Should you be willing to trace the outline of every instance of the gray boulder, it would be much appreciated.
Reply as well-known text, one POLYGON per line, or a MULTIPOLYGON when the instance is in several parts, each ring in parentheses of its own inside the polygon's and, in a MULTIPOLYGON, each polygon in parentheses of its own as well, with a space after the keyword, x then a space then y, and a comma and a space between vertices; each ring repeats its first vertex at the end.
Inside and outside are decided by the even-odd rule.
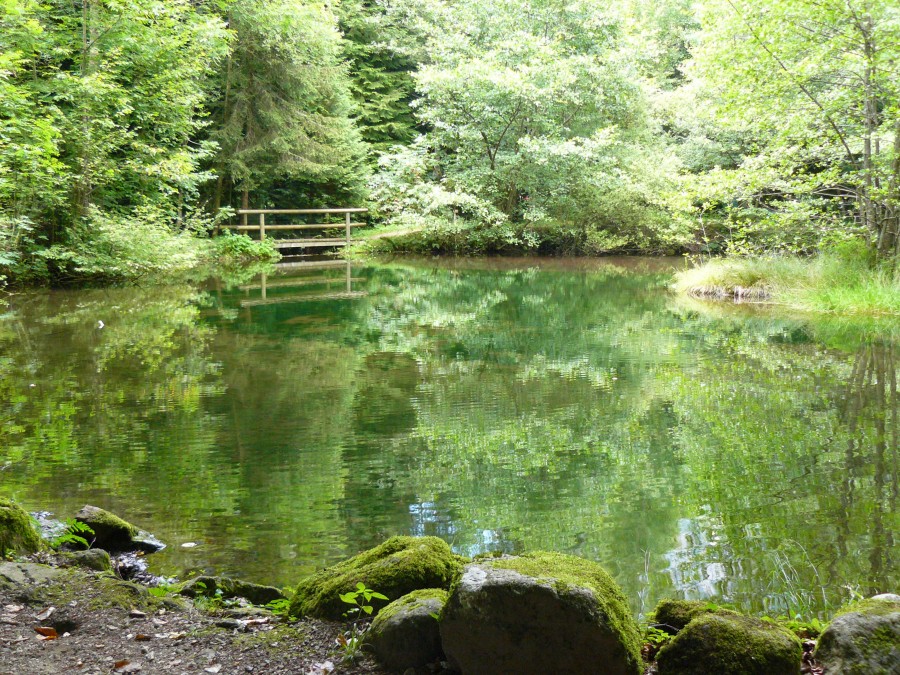
POLYGON ((718 675, 800 675, 802 659, 802 646, 798 638, 785 629, 771 623, 733 613, 710 613, 701 615, 691 621, 666 645, 660 650, 657 659, 659 675, 707 675, 711 673, 718 675))
POLYGON ((418 668, 437 661, 443 657, 439 627, 437 618, 445 605, 448 595, 444 589, 424 589, 412 592, 389 604, 379 612, 366 633, 366 642, 379 661, 388 668, 402 672, 410 668, 418 668))
POLYGON ((820 637, 815 655, 827 675, 835 674, 895 675, 900 672, 900 597, 886 593, 852 605, 835 617, 820 637))
POLYGON ((640 635, 622 592, 604 569, 594 562, 562 554, 540 553, 481 561, 466 566, 459 582, 455 584, 440 620, 440 632, 445 653, 452 665, 466 675, 484 673, 513 673, 520 675, 555 673, 603 673, 607 675, 635 675, 641 672, 640 635))

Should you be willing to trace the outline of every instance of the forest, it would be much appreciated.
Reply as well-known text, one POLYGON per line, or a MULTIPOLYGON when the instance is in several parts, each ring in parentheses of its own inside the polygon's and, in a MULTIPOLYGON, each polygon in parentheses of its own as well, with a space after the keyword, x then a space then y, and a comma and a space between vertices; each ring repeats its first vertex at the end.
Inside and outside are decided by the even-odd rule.
POLYGON ((36 284, 91 279, 114 280, 188 268, 211 256, 263 248, 210 234, 240 207, 369 206, 374 224, 403 232, 390 246, 419 253, 600 255, 614 253, 719 256, 691 285, 751 285, 777 276, 786 287, 796 276, 832 281, 849 270, 890 311, 898 311, 896 262, 900 254, 900 10, 892 0, 619 0, 341 0, 333 3, 308 0, 0 0, 0 277, 5 283, 36 284))

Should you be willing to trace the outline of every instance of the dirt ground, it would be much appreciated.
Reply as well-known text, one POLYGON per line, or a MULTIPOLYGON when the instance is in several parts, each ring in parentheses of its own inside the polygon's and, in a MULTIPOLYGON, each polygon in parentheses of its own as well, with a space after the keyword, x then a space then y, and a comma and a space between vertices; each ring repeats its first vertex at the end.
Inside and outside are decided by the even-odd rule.
POLYGON ((183 599, 154 597, 144 587, 78 570, 58 570, 33 564, 0 563, 0 675, 13 675, 137 673, 174 675, 185 674, 299 674, 304 675, 386 673, 365 653, 353 663, 345 662, 335 641, 345 628, 342 624, 312 620, 289 623, 259 608, 221 607, 208 612, 183 599))

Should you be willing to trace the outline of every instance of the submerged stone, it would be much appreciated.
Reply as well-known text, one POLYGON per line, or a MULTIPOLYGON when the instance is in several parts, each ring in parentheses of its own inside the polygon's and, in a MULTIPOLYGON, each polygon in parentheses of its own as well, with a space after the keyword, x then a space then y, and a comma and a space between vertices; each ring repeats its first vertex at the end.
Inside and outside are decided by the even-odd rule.
POLYGON ((355 589, 357 583, 364 583, 367 587, 388 597, 388 601, 373 599, 372 604, 376 611, 392 600, 397 599, 415 590, 430 588, 448 588, 461 569, 462 559, 453 554, 445 541, 435 537, 421 537, 397 536, 389 539, 382 544, 326 569, 301 581, 290 605, 289 614, 296 617, 307 616, 338 620, 353 607, 342 601, 339 596, 355 589))
POLYGON ((659 675, 707 675, 712 672, 718 675, 799 675, 801 668, 802 646, 798 638, 785 629, 771 623, 733 613, 702 614, 694 619, 660 650, 657 661, 659 675))
POLYGON ((604 673, 610 675, 632 675, 641 672, 639 632, 621 590, 605 570, 597 563, 564 554, 539 552, 518 557, 479 561, 466 566, 461 578, 454 586, 440 621, 442 644, 448 660, 465 674, 492 673, 542 674, 549 673, 604 673))
POLYGON ((241 597, 256 605, 263 605, 276 600, 286 599, 285 595, 275 587, 260 585, 232 578, 219 576, 201 576, 186 582, 180 591, 180 594, 190 597, 202 596, 213 597, 217 596, 225 599, 241 597))
POLYGON ((17 554, 24 555, 34 553, 40 550, 43 546, 41 538, 30 516, 26 511, 9 499, 0 498, 0 559, 9 554, 17 554))
POLYGON ((93 530, 93 534, 84 537, 93 541, 93 545, 111 552, 138 551, 150 553, 160 550, 166 546, 152 535, 140 529, 108 511, 91 505, 86 505, 75 515, 75 519, 93 530))
POLYGON ((375 618, 366 634, 366 641, 379 661, 388 668, 401 672, 411 668, 415 669, 437 661, 443 657, 438 618, 447 600, 448 592, 442 589, 423 589, 408 594, 384 607, 375 618))
POLYGON ((815 655, 827 675, 841 673, 852 675, 884 675, 900 673, 900 597, 892 594, 884 594, 850 605, 835 617, 820 637, 815 655))

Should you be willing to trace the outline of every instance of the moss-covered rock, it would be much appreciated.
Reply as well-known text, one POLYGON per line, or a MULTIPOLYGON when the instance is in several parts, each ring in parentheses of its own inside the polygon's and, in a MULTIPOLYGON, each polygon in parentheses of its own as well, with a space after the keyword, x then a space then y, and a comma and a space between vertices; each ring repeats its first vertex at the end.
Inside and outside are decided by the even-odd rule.
POLYGON ((641 672, 640 635, 621 590, 605 570, 596 563, 564 554, 538 552, 521 556, 479 561, 466 566, 461 578, 453 587, 440 621, 442 643, 448 660, 463 673, 496 673, 601 672, 613 675, 629 675, 641 672))
POLYGON ((712 672, 721 675, 799 675, 801 668, 802 646, 798 638, 785 629, 774 624, 733 613, 718 613, 714 614, 703 614, 690 622, 658 653, 658 671, 660 675, 707 675, 712 672))
POLYGON ((821 635, 815 655, 817 660, 821 663, 826 674, 839 673, 850 675, 886 675, 900 672, 900 599, 895 596, 880 596, 851 604, 840 611, 821 635))
POLYGON ((201 576, 186 582, 179 592, 188 597, 204 596, 209 597, 220 597, 224 599, 241 597, 256 605, 265 605, 272 601, 285 599, 285 595, 278 589, 274 587, 250 583, 242 580, 219 576, 201 576))
POLYGON ((375 618, 366 634, 366 642, 380 662, 389 669, 403 672, 410 668, 418 668, 442 659, 443 654, 437 617, 441 612, 447 600, 448 592, 442 589, 423 589, 408 594, 384 607, 375 618))
POLYGON ((67 564, 98 572, 112 572, 112 566, 110 556, 108 552, 102 549, 89 549, 89 550, 70 552, 61 554, 62 559, 67 564))
MULTIPOLYGON (((434 588, 448 588, 461 571, 462 559, 452 553, 446 542, 435 537, 421 537, 396 536, 389 539, 382 544, 324 570, 301 581, 290 605, 289 614, 294 617, 305 616, 339 620, 351 606, 341 600, 339 595, 353 590, 359 582, 393 600, 419 589, 434 588)), ((372 604, 376 611, 388 602, 373 599, 372 604)))
POLYGON ((663 599, 657 605, 652 615, 652 625, 672 635, 676 634, 695 618, 705 614, 726 614, 737 615, 737 613, 730 610, 713 606, 706 602, 674 599, 663 599))
POLYGON ((9 499, 0 498, 0 560, 10 554, 17 554, 24 555, 37 552, 44 546, 29 514, 23 509, 9 499))
POLYGON ((95 506, 86 505, 75 515, 75 519, 93 530, 93 534, 87 537, 95 546, 112 552, 141 551, 148 553, 156 552, 166 546, 150 534, 140 529, 112 513, 95 506))

